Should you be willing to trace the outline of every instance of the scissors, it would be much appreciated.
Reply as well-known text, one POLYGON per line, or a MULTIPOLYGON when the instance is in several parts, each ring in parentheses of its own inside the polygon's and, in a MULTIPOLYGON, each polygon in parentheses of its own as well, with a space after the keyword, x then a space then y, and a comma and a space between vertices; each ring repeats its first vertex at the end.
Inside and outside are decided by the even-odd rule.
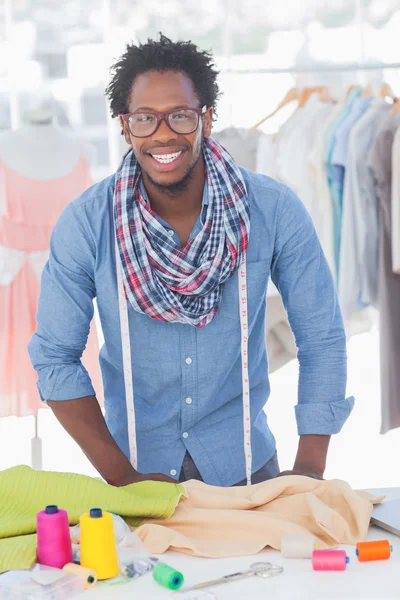
POLYGON ((243 579, 254 576, 265 578, 273 577, 282 573, 284 569, 280 566, 274 565, 268 562, 257 562, 252 564, 248 570, 238 572, 223 576, 219 578, 201 583, 190 587, 191 588, 182 589, 181 592, 186 592, 205 588, 243 579))

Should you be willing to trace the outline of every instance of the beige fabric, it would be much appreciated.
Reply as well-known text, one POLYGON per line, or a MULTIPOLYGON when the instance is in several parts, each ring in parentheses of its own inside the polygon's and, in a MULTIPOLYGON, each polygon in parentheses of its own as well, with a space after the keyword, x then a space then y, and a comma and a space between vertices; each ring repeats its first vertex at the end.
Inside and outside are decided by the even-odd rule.
POLYGON ((312 534, 317 538, 320 548, 334 547, 339 544, 355 544, 366 539, 373 505, 383 500, 365 492, 355 492, 343 480, 319 481, 300 476, 286 476, 248 487, 229 488, 215 487, 193 480, 183 484, 189 497, 178 505, 174 514, 168 521, 150 520, 136 530, 149 552, 160 554, 170 549, 191 555, 203 557, 223 557, 253 555, 268 546, 279 550, 282 536, 312 534))

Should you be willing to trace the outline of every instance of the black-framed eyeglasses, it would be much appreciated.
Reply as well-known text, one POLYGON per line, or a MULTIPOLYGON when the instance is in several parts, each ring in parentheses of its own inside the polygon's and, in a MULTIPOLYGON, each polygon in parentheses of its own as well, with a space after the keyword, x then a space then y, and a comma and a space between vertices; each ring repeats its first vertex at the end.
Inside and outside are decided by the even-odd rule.
POLYGON ((132 136, 140 138, 148 137, 154 134, 158 129, 162 121, 165 121, 169 127, 174 133, 187 135, 193 133, 197 130, 200 119, 206 112, 207 106, 205 105, 201 108, 192 108, 178 109, 167 112, 151 112, 141 111, 119 115, 128 125, 129 130, 132 136))

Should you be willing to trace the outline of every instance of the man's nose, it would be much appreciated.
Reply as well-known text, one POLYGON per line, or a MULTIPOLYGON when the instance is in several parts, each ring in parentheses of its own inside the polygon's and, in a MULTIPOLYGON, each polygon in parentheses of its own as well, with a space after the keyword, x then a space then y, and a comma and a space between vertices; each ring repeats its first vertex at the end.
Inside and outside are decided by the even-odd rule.
POLYGON ((172 141, 172 140, 176 139, 176 135, 171 129, 168 125, 165 119, 162 119, 159 125, 159 127, 154 135, 154 142, 158 141, 163 144, 167 144, 167 143, 172 141))

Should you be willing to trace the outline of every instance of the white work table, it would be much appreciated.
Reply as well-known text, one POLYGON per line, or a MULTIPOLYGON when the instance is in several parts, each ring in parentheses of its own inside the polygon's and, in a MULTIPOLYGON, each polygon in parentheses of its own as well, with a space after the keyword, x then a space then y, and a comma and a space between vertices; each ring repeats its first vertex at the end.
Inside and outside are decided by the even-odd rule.
MULTIPOLYGON (((366 600, 400 600, 400 537, 395 536, 382 529, 372 526, 369 530, 368 539, 389 539, 394 551, 390 560, 365 563, 360 563, 355 554, 355 546, 340 546, 347 551, 350 562, 345 572, 313 572, 310 559, 284 559, 278 551, 268 549, 254 556, 219 559, 196 558, 175 552, 168 552, 160 557, 162 561, 182 572, 185 578, 185 587, 207 580, 247 569, 253 562, 266 561, 285 567, 281 575, 268 579, 253 577, 210 588, 219 600, 281 599, 294 600, 325 600, 335 598, 343 600, 366 600)), ((159 600, 176 597, 176 600, 185 599, 185 594, 171 591, 162 587, 153 580, 150 573, 126 585, 107 587, 99 586, 78 596, 77 599, 96 600, 110 599, 115 600, 135 600, 144 599, 159 600)), ((400 488, 369 490, 376 495, 386 495, 387 499, 400 497, 400 488)))

